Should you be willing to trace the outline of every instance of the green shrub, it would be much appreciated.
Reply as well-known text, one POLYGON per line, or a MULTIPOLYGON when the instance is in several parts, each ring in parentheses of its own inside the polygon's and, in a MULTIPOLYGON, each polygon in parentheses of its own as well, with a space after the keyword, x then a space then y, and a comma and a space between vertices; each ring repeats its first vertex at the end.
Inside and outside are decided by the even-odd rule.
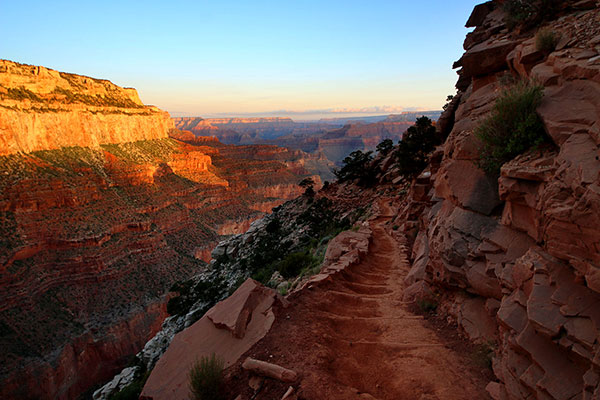
POLYGON ((543 87, 530 81, 521 81, 512 86, 505 89, 495 103, 490 115, 483 120, 475 129, 475 134, 481 143, 479 150, 480 158, 477 165, 489 174, 498 175, 502 165, 533 146, 537 146, 547 140, 543 124, 536 110, 540 103, 543 95, 543 87))
POLYGON ((529 27, 537 25, 544 20, 552 19, 556 14, 559 8, 560 0, 506 0, 503 5, 503 8, 506 14, 505 17, 505 22, 508 28, 511 30, 518 26, 522 26, 529 27))
POLYGON ((287 255, 278 263, 277 268, 278 270, 284 278, 289 279, 298 276, 302 270, 306 268, 311 266, 315 261, 313 256, 307 252, 295 252, 287 255))
POLYGON ((109 400, 137 400, 139 397, 143 388, 144 382, 137 380, 132 383, 121 390, 109 396, 109 400))
POLYGON ((315 194, 314 187, 315 181, 311 178, 304 178, 298 185, 302 188, 306 189, 305 190, 304 195, 308 197, 313 197, 315 194))
POLYGON ((390 139, 385 139, 376 146, 376 148, 377 152, 383 155, 387 155, 392 149, 393 147, 393 141, 390 139))
POLYGON ((436 130, 429 118, 422 116, 416 120, 415 124, 407 129, 402 138, 395 153, 396 161, 400 174, 407 178, 417 175, 427 166, 429 153, 434 150, 436 143, 436 130))
POLYGON ((189 389, 194 400, 217 400, 224 399, 223 374, 224 364, 223 360, 219 358, 213 353, 210 357, 203 356, 193 364, 189 372, 189 389))
POLYGON ((16 88, 8 88, 6 96, 10 99, 18 100, 22 100, 26 99, 30 100, 34 102, 42 102, 43 100, 39 96, 23 86, 16 88))
POLYGON ((351 181, 356 180, 359 185, 364 186, 371 186, 375 181, 375 177, 378 173, 378 169, 372 166, 371 163, 373 159, 372 152, 363 152, 359 150, 354 151, 348 156, 344 158, 342 168, 338 170, 334 170, 333 172, 339 182, 351 181))
POLYGON ((536 37, 536 48, 537 50, 547 54, 555 50, 557 44, 560 38, 555 32, 548 28, 542 28, 537 32, 536 37))

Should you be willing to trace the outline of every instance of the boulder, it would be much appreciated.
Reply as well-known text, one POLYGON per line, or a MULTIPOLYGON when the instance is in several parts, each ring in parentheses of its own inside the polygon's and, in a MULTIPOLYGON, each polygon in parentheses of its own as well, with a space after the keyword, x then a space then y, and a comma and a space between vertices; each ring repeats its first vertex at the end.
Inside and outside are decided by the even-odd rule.
POLYGON ((485 307, 485 301, 481 298, 468 298, 461 304, 457 322, 463 329, 469 339, 477 343, 487 343, 494 340, 497 327, 496 324, 495 319, 489 315, 485 307))
POLYGON ((466 28, 480 26, 483 22, 488 14, 494 9, 494 5, 493 1, 488 1, 484 3, 475 6, 465 25, 466 28))
POLYGON ((508 68, 506 60, 508 54, 514 49, 518 42, 505 38, 497 40, 490 40, 476 45, 472 47, 464 54, 460 60, 460 64, 463 68, 463 73, 467 76, 487 75, 508 68))
POLYGON ((499 197, 496 180, 488 176, 471 161, 454 160, 444 164, 439 172, 438 177, 435 183, 435 192, 436 196, 450 200, 458 206, 484 214, 489 215, 492 211, 496 207, 502 203, 499 197))
POLYGON ((189 370, 195 361, 204 356, 215 354, 224 361, 225 368, 234 363, 259 340, 266 335, 273 323, 275 318, 271 309, 277 297, 275 292, 248 278, 232 296, 214 306, 205 316, 189 327, 176 335, 165 353, 160 359, 149 377, 142 391, 141 398, 158 400, 160 399, 187 400, 189 396, 187 377, 189 370))
POLYGON ((597 106, 600 96, 600 84, 586 80, 577 80, 569 81, 559 86, 547 87, 544 92, 544 96, 541 104, 537 111, 541 117, 546 127, 546 130, 556 144, 560 146, 572 135, 576 133, 586 133, 589 128, 600 119, 600 111, 597 106))
POLYGON ((247 279, 234 293, 226 299, 218 303, 204 315, 218 328, 229 330, 233 336, 240 339, 245 336, 246 330, 254 311, 263 302, 272 303, 273 295, 272 290, 251 279, 247 279))
POLYGON ((419 281, 414 283, 408 287, 403 291, 403 302, 416 302, 422 300, 433 299, 433 293, 427 283, 423 281, 419 281))

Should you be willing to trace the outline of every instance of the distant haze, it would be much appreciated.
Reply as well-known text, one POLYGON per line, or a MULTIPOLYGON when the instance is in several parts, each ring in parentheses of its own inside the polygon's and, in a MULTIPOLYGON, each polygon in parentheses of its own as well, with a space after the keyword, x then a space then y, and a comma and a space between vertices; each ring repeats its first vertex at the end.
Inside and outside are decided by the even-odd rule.
MULTIPOLYGON (((295 121, 317 121, 331 119, 339 119, 354 118, 358 119, 368 117, 380 117, 384 120, 390 113, 351 112, 337 112, 329 110, 311 110, 302 112, 298 112, 281 110, 282 111, 273 111, 250 113, 222 113, 201 115, 205 118, 233 118, 237 117, 242 118, 265 117, 285 117, 290 118, 295 121)), ((172 117, 183 117, 198 116, 193 113, 177 113, 171 112, 172 117)), ((432 112, 429 110, 419 110, 425 113, 432 112)), ((400 114, 406 111, 399 111, 394 114, 400 114)), ((417 110, 405 110, 414 112, 417 110)))

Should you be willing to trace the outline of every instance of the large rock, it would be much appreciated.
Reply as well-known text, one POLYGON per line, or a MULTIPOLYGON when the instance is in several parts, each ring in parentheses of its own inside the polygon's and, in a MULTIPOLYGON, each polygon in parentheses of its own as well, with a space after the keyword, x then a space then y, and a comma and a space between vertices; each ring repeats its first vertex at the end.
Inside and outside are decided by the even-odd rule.
POLYGON ((484 214, 489 215, 501 202, 498 193, 498 188, 496 180, 488 176, 480 169, 470 161, 457 160, 445 163, 440 171, 435 184, 436 196, 450 200, 458 206, 484 214))
POLYGON ((189 399, 188 373, 194 362, 202 357, 215 354, 224 361, 226 367, 234 363, 254 344, 268 332, 275 318, 271 309, 278 295, 273 291, 248 278, 230 297, 214 306, 198 321, 188 328, 176 335, 169 347, 156 365, 142 391, 141 398, 159 400, 185 400, 189 399))
POLYGON ((463 73, 467 76, 474 76, 490 74, 508 68, 506 58, 509 53, 514 49, 518 42, 507 38, 500 38, 502 39, 490 40, 476 45, 470 48, 462 57, 459 62, 463 69, 463 73))

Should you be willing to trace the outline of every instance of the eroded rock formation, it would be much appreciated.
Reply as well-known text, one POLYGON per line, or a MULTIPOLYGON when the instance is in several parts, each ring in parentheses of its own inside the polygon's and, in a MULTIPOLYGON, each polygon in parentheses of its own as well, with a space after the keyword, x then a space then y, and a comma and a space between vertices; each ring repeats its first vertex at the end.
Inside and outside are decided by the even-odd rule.
POLYGON ((500 3, 493 1, 477 7, 469 20, 475 30, 467 35, 464 55, 456 65, 461 67, 459 83, 460 97, 441 118, 455 123, 444 126, 452 131, 427 171, 416 180, 409 194, 409 201, 397 220, 414 239, 413 266, 406 283, 425 283, 437 288, 445 297, 442 307, 455 316, 465 333, 474 340, 494 347, 493 370, 498 379, 487 386, 493 399, 592 399, 600 395, 600 320, 599 249, 600 233, 597 217, 599 211, 600 135, 600 10, 596 2, 562 2, 556 18, 542 24, 560 38, 555 50, 546 55, 535 47, 535 33, 540 27, 515 33, 508 30, 504 22, 506 16, 500 3), (538 111, 553 144, 524 154, 504 165, 499 180, 485 175, 477 166, 479 144, 472 131, 490 111, 507 74, 518 79, 534 79, 544 85, 544 97, 538 111))
MULTIPOLYGON (((409 113, 382 117, 380 122, 364 123, 358 121, 342 126, 341 122, 295 122, 288 118, 230 118, 226 119, 174 118, 175 125, 178 129, 190 131, 199 136, 215 136, 225 143, 236 144, 270 144, 314 154, 322 160, 328 160, 334 163, 338 163, 351 152, 355 150, 367 151, 372 150, 384 139, 392 139, 395 143, 400 139, 407 128, 413 124, 415 117, 420 113, 409 113)), ((436 118, 440 114, 436 112, 422 112, 436 118)))

